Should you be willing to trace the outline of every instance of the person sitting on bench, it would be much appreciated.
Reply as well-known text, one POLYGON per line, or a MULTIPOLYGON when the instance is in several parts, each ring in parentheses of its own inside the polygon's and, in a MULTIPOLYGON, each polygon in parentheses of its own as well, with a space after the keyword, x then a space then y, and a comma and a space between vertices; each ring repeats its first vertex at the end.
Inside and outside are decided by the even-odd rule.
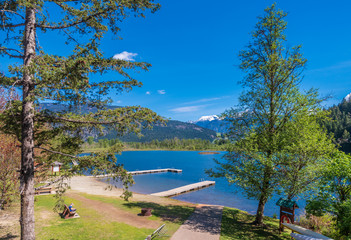
POLYGON ((76 213, 76 209, 74 207, 73 209, 73 204, 72 202, 69 206, 69 208, 65 203, 64 208, 64 209, 62 213, 60 214, 62 218, 66 219, 73 218, 73 217, 76 218, 80 216, 76 213))
POLYGON ((73 204, 72 202, 69 206, 69 211, 72 212, 77 211, 75 210, 77 209, 73 208, 73 204))

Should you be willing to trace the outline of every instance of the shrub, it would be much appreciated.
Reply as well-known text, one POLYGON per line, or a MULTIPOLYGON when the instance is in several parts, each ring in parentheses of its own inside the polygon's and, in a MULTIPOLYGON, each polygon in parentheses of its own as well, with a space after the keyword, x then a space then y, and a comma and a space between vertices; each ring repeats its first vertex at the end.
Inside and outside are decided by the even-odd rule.
POLYGON ((321 216, 317 216, 309 214, 300 217, 300 220, 299 225, 305 228, 307 228, 320 233, 324 235, 330 235, 335 232, 334 227, 333 229, 335 222, 333 216, 329 214, 325 214, 321 216))
POLYGON ((351 200, 346 200, 348 201, 345 201, 336 207, 337 216, 336 220, 336 224, 337 228, 339 231, 340 236, 345 236, 343 237, 351 238, 351 200))
POLYGON ((19 183, 19 175, 17 171, 20 166, 20 149, 17 147, 18 143, 13 137, 4 134, 0 134, 0 202, 5 205, 9 205, 18 195, 19 183))

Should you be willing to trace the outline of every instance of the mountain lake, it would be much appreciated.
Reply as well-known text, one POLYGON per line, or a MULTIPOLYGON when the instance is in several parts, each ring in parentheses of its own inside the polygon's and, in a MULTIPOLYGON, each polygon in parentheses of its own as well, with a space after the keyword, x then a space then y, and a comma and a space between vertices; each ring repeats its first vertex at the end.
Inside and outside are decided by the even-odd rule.
MULTIPOLYGON (((205 173, 205 169, 216 169, 216 164, 213 159, 220 159, 225 152, 221 152, 213 155, 199 154, 199 151, 124 151, 121 155, 117 155, 118 163, 122 163, 127 171, 148 170, 155 169, 170 168, 181 169, 183 173, 173 173, 169 172, 138 175, 133 176, 135 183, 129 190, 139 193, 148 194, 159 192, 206 180, 216 181, 216 185, 196 191, 172 197, 179 200, 195 203, 219 205, 236 208, 246 211, 251 214, 255 214, 257 209, 258 200, 250 200, 246 198, 244 193, 236 185, 231 185, 223 178, 214 178, 208 177, 205 173)), ((280 196, 275 195, 266 203, 264 214, 267 216, 279 215, 279 207, 275 205, 280 196)), ((303 214, 305 202, 303 199, 298 199, 297 202, 300 208, 297 211, 297 216, 303 214)), ((122 184, 115 184, 120 188, 122 184)))

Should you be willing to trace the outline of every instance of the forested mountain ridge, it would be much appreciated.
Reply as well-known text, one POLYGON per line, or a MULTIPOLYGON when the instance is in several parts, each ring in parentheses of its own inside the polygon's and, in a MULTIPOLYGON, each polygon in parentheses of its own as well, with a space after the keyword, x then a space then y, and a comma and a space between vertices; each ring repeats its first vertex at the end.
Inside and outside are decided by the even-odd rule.
MULTIPOLYGON (((158 124, 154 125, 152 129, 142 129, 141 134, 144 136, 140 137, 135 134, 128 134, 118 138, 124 142, 149 142, 153 140, 157 140, 161 141, 167 139, 172 139, 176 138, 181 139, 192 139, 197 138, 205 140, 213 141, 216 137, 216 132, 212 130, 201 127, 191 123, 187 123, 173 120, 169 120, 166 125, 162 125, 158 124)), ((114 131, 108 133, 102 138, 113 139, 117 137, 114 131)))
MULTIPOLYGON (((216 138, 216 131, 211 130, 194 124, 173 120, 168 120, 166 124, 167 125, 155 124, 152 129, 142 129, 141 134, 143 136, 138 136, 135 134, 130 133, 123 136, 117 136, 116 131, 106 132, 104 136, 99 136, 95 133, 86 133, 86 137, 93 136, 96 140, 104 138, 111 139, 119 138, 122 142, 149 142, 153 140, 157 140, 161 141, 167 139, 172 139, 176 138, 181 139, 194 139, 196 138, 205 140, 212 141, 216 138)), ((46 103, 42 103, 39 107, 53 111, 77 111, 83 113, 95 112, 97 108, 93 108, 86 106, 79 106, 75 109, 68 109, 66 105, 60 104, 46 103)), ((106 109, 114 109, 120 106, 107 106, 106 109)))
POLYGON ((333 106, 328 109, 330 112, 330 121, 323 122, 323 124, 326 128, 328 132, 333 134, 336 142, 340 145, 342 151, 347 152, 351 152, 351 138, 350 134, 351 130, 351 101, 345 98, 340 104, 333 106))

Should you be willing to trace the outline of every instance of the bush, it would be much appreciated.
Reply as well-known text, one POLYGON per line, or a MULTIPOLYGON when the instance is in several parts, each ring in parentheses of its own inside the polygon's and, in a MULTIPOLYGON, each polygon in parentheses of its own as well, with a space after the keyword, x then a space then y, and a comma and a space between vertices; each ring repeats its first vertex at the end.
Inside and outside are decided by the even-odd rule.
POLYGON ((330 235, 335 232, 334 228, 335 222, 333 216, 329 214, 325 214, 321 216, 317 216, 310 214, 303 216, 300 217, 300 220, 299 225, 305 228, 307 228, 320 233, 324 235, 330 235))
POLYGON ((0 200, 2 209, 6 205, 8 205, 18 196, 19 180, 18 181, 19 175, 16 170, 20 168, 20 149, 17 147, 18 143, 15 138, 4 134, 0 134, 0 200))
POLYGON ((337 215, 336 224, 337 228, 339 231, 340 236, 344 236, 350 238, 351 238, 351 200, 346 200, 338 206, 336 207, 337 215))

